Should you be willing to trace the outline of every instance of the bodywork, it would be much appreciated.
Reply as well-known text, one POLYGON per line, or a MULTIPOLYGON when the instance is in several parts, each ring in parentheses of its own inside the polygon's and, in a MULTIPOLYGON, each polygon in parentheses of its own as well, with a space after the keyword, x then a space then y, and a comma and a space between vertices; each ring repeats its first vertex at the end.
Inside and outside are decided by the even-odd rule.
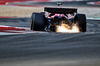
POLYGON ((54 8, 46 7, 44 8, 45 14, 45 16, 47 20, 46 23, 47 21, 47 26, 45 28, 46 31, 56 31, 56 26, 58 25, 62 25, 63 24, 66 28, 70 30, 71 28, 72 30, 73 20, 77 12, 77 9, 71 8, 54 8))

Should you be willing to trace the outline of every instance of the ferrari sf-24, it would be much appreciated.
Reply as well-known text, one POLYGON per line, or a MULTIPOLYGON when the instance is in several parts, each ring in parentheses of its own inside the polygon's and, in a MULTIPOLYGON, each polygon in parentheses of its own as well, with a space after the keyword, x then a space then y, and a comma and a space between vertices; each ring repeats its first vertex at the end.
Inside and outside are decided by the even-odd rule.
POLYGON ((60 8, 48 7, 44 7, 44 12, 36 13, 37 12, 32 13, 31 20, 31 28, 29 29, 36 31, 51 31, 56 32, 57 27, 55 26, 59 25, 59 26, 63 24, 64 24, 67 29, 71 30, 72 29, 74 24, 77 24, 77 26, 80 32, 86 32, 86 18, 85 14, 79 14, 77 13, 77 9, 75 8, 60 8))

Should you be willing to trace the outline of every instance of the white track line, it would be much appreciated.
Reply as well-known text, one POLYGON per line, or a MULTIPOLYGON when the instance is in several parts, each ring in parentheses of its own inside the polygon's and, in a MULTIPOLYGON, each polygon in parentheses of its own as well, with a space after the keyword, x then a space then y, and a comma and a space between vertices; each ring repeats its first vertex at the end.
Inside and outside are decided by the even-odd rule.
POLYGON ((100 20, 100 17, 94 18, 96 17, 90 17, 86 19, 96 20, 100 20))
POLYGON ((21 34, 34 33, 47 33, 49 32, 37 31, 33 31, 29 29, 31 28, 18 27, 14 27, 8 26, 0 25, 0 35, 6 35, 17 34, 21 34), (11 29, 10 30, 10 28, 11 28, 11 29), (15 29, 12 29, 13 28, 15 29))

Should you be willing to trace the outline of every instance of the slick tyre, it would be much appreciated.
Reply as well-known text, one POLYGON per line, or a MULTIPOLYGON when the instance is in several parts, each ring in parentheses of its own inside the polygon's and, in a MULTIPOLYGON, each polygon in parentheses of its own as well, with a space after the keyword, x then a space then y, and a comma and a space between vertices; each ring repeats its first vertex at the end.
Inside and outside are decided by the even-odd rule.
POLYGON ((33 13, 31 17, 31 28, 29 29, 36 31, 44 31, 45 25, 45 17, 44 13, 33 13))
POLYGON ((76 23, 78 27, 80 32, 86 32, 86 18, 85 14, 76 14, 76 15, 74 19, 74 23, 76 23))

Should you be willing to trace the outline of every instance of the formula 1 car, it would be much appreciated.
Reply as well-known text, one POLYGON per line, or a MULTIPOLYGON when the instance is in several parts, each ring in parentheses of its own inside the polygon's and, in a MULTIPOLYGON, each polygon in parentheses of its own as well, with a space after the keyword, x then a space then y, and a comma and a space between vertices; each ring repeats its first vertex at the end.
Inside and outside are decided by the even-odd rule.
MULTIPOLYGON (((67 25, 70 27, 66 27, 70 30, 71 30, 74 24, 77 24, 78 27, 80 32, 86 32, 86 18, 85 14, 79 14, 77 13, 77 9, 73 8, 55 8, 51 7, 53 8, 47 7, 45 7, 44 10, 44 12, 38 13, 32 13, 31 20, 31 28, 29 29, 36 31, 52 31, 56 32, 57 27, 55 26, 57 25, 61 25, 62 23, 67 25)), ((60 5, 59 3, 58 6, 60 5)))

